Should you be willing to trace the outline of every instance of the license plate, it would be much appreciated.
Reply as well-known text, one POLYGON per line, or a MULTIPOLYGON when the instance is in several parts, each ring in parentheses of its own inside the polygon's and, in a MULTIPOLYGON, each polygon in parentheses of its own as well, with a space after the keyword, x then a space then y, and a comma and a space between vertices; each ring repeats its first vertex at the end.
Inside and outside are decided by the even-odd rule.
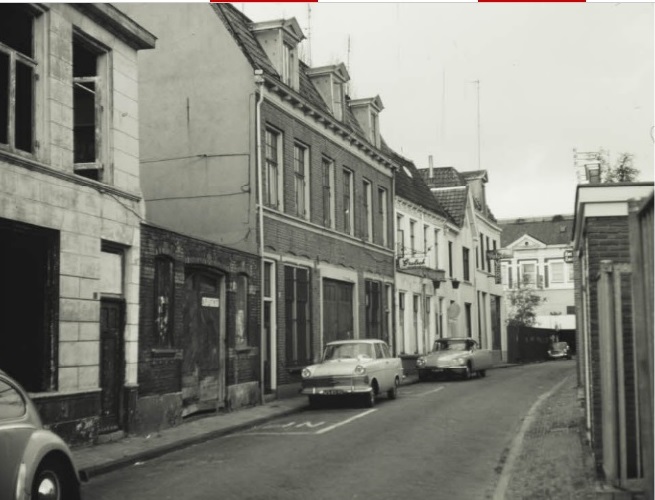
POLYGON ((336 395, 343 394, 343 391, 339 390, 324 390, 323 389, 322 394, 327 395, 336 395))

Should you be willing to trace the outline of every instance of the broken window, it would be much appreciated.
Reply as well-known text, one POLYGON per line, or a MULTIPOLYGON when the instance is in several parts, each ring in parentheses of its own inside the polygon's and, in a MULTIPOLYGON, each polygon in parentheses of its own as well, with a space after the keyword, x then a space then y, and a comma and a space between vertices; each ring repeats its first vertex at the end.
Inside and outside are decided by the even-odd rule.
POLYGON ((101 52, 84 39, 76 36, 73 40, 73 95, 74 161, 76 174, 95 180, 101 180, 101 174, 102 164, 100 160, 102 97, 102 83, 99 73, 99 65, 101 57, 101 52))
POLYGON ((173 260, 165 256, 158 256, 155 260, 155 322, 157 334, 156 344, 160 347, 169 348, 173 347, 173 322, 174 300, 174 264, 173 260))
POLYGON ((0 144, 6 146, 10 149, 34 153, 34 86, 37 63, 34 57, 34 15, 26 6, 5 4, 0 6, 0 144))

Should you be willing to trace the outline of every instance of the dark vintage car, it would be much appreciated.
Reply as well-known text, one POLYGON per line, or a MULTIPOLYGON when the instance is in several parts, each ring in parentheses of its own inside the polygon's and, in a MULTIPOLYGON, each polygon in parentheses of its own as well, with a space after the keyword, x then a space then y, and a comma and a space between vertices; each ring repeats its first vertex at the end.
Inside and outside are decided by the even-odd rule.
POLYGON ((424 381, 440 375, 453 375, 467 380, 477 374, 481 377, 486 376, 486 370, 493 367, 493 361, 492 352, 487 349, 480 349, 476 341, 468 337, 461 337, 457 338, 440 338, 435 341, 433 350, 429 353, 418 358, 417 365, 419 380, 424 381))
POLYGON ((21 386, 4 372, 0 370, 0 500, 80 500, 80 478, 69 449, 65 442, 55 434, 44 428, 35 406, 21 386))
POLYGON ((314 406, 321 400, 334 397, 358 396, 367 407, 372 407, 378 395, 386 393, 390 399, 396 399, 397 389, 403 377, 402 363, 400 359, 391 355, 388 345, 384 341, 373 339, 362 339, 358 340, 347 340, 330 342, 326 345, 321 362, 307 367, 302 372, 302 386, 301 393, 307 395, 310 405, 314 406))
POLYGON ((567 342, 557 342, 552 344, 548 351, 548 359, 571 359, 571 355, 570 348, 567 342))

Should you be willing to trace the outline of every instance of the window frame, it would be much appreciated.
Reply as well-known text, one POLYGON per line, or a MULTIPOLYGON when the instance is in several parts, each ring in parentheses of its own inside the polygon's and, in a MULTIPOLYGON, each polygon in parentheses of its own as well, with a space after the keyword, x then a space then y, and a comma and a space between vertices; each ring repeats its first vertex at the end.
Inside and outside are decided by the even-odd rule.
POLYGON ((537 286, 538 276, 538 259, 526 259, 518 261, 518 267, 520 274, 520 284, 525 285, 532 285, 537 286), (530 265, 534 266, 534 273, 525 273, 525 266, 530 265), (533 281, 527 280, 527 282, 525 276, 531 274, 535 275, 533 281))
POLYGON ((280 130, 266 125, 264 136, 264 161, 262 166, 263 172, 262 201, 265 206, 279 211, 283 211, 283 195, 282 191, 283 179, 283 134, 280 130), (274 186, 271 180, 271 172, 275 172, 274 186), (269 142, 269 137, 274 140, 269 142), (274 156, 268 154, 274 152, 274 156))
POLYGON ((294 168, 294 194, 296 210, 296 216, 308 220, 310 217, 310 169, 310 154, 308 146, 298 141, 294 141, 294 148, 293 164, 294 168), (302 199, 302 205, 300 202, 302 199))
POLYGON ((378 212, 380 216, 382 229, 381 232, 381 241, 382 245, 386 247, 388 244, 388 191, 383 187, 378 187, 378 212))
POLYGON ((463 274, 463 280, 468 282, 470 279, 470 250, 466 247, 462 247, 462 252, 463 274))
POLYGON ((322 160, 322 173, 323 217, 323 225, 332 229, 335 228, 335 190, 335 164, 333 160, 323 155, 322 160))
POLYGON ((154 303, 153 311, 154 317, 153 325, 154 323, 155 343, 160 348, 174 348, 175 343, 174 338, 175 296, 175 260, 168 255, 162 254, 155 256, 154 263, 153 295, 154 303), (167 273, 170 273, 170 287, 168 291, 168 296, 166 301, 161 300, 163 289, 166 288, 162 282, 163 277, 160 270, 162 265, 171 266, 167 273), (162 317, 165 317, 165 326, 162 317))
POLYGON ((353 194, 354 180, 354 176, 353 171, 347 168, 344 168, 342 174, 343 204, 342 211, 343 209, 344 227, 344 232, 347 234, 352 236, 354 233, 354 198, 353 194))
POLYGON ((412 256, 413 256, 417 253, 416 250, 416 221, 412 219, 409 219, 409 227, 410 247, 410 251, 412 256))
POLYGON ((368 179, 363 179, 362 185, 363 189, 362 204, 363 202, 363 227, 363 236, 366 241, 372 242, 374 237, 373 230, 372 184, 368 179))

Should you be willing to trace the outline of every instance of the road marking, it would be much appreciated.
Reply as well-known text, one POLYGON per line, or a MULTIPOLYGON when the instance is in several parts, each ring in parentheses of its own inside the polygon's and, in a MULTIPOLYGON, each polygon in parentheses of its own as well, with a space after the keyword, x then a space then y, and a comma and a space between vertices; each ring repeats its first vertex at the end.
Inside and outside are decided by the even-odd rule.
POLYGON ((357 419, 365 416, 373 412, 378 411, 375 409, 371 409, 367 411, 356 415, 350 418, 323 429, 316 432, 316 434, 322 434, 330 431, 336 428, 351 422, 357 419))
POLYGON ((537 411, 544 400, 545 400, 560 388, 563 384, 569 380, 570 376, 567 376, 548 391, 540 395, 536 402, 532 405, 523 421, 518 433, 514 438, 510 446, 510 451, 504 464, 502 470, 493 498, 495 500, 504 500, 506 495, 514 464, 519 455, 520 450, 522 446, 525 435, 529 427, 536 418, 537 411))
POLYGON ((314 432, 272 432, 274 431, 268 432, 265 431, 261 432, 246 432, 248 431, 236 434, 226 435, 225 437, 241 436, 260 435, 310 435, 317 434, 314 432))
POLYGON ((419 393, 417 394, 413 393, 407 394, 410 396, 419 397, 438 392, 439 391, 445 388, 445 386, 440 386, 436 388, 426 392, 419 393))

